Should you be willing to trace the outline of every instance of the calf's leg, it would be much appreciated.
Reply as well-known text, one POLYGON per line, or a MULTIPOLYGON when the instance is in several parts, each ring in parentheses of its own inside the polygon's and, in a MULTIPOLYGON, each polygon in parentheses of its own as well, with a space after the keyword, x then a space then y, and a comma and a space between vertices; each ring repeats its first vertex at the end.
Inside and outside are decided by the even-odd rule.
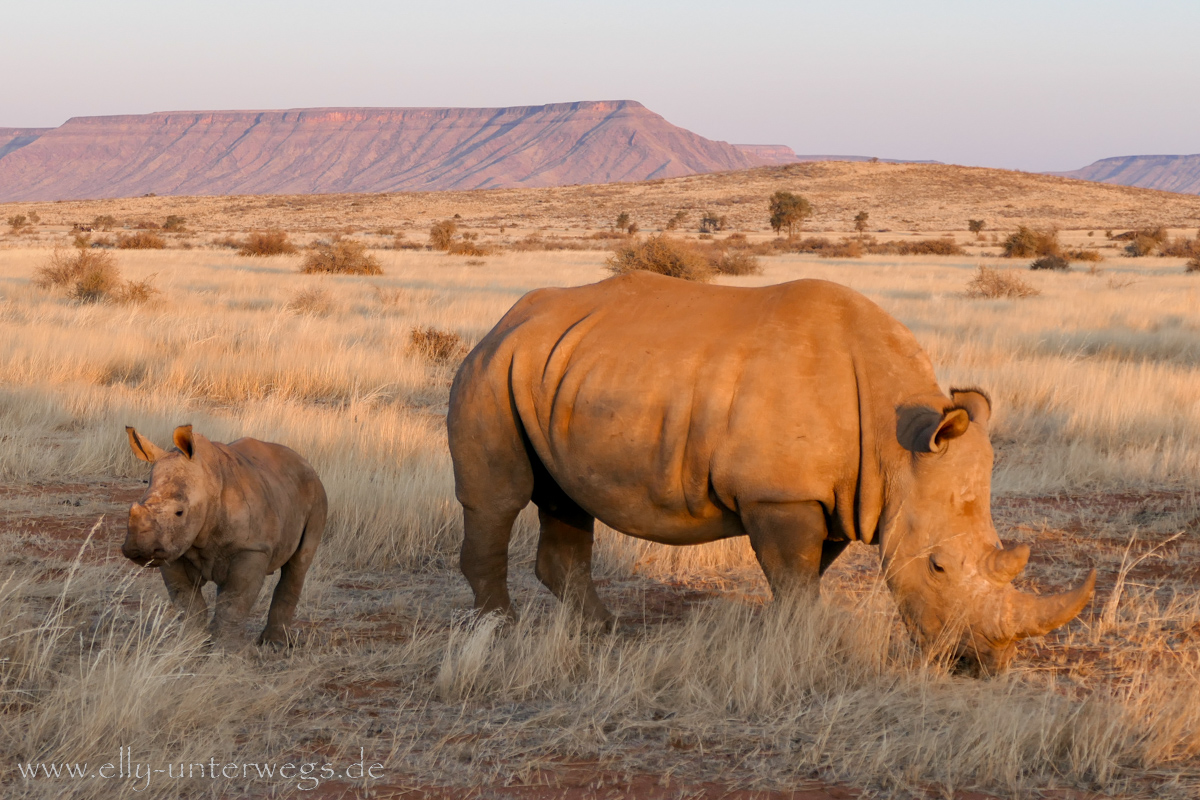
POLYGON ((259 552, 242 552, 234 555, 229 564, 225 581, 219 585, 214 614, 210 629, 211 635, 215 642, 236 645, 241 636, 241 628, 260 592, 266 576, 269 563, 267 554, 259 552))
POLYGON ((756 555, 776 599, 783 595, 798 593, 816 594, 819 590, 820 575, 842 548, 826 548, 827 527, 822 506, 816 502, 797 502, 793 503, 763 503, 749 504, 741 510, 741 519, 756 555))
POLYGON ((281 567, 280 577, 273 594, 266 626, 258 640, 258 644, 288 645, 294 640, 291 628, 295 611, 307 573, 311 565, 322 536, 326 521, 326 505, 322 501, 309 513, 297 552, 281 567))
POLYGON ((200 571, 191 563, 181 558, 161 565, 160 569, 171 603, 183 612, 185 625, 203 629, 208 622, 208 608, 202 592, 204 581, 200 571))

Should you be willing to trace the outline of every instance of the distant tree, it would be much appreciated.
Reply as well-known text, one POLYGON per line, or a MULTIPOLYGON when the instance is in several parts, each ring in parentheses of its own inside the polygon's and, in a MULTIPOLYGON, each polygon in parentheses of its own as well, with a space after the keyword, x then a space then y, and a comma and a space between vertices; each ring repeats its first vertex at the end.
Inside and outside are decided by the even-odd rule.
POLYGON ((812 214, 811 204, 804 198, 793 193, 781 190, 776 192, 771 196, 769 206, 771 227, 778 233, 787 228, 789 238, 793 237, 796 227, 802 225, 804 220, 812 214))
POLYGON ((985 220, 980 220, 972 219, 968 221, 968 228, 971 233, 979 234, 985 229, 985 220))
POLYGON ((185 217, 178 215, 168 215, 162 225, 162 229, 167 231, 180 232, 185 231, 185 217))
POLYGON ((631 222, 626 229, 628 234, 633 235, 637 233, 640 229, 636 222, 631 222))
POLYGON ((30 224, 35 225, 40 224, 41 220, 39 214, 35 211, 28 211, 28 220, 30 224))
POLYGON ((676 230, 686 219, 687 215, 685 211, 681 210, 675 213, 667 222, 665 226, 665 230, 676 230))
POLYGON ((624 210, 617 215, 615 222, 615 227, 619 230, 624 230, 628 228, 631 223, 631 217, 629 213, 624 210))
POLYGON ((860 234, 866 231, 869 218, 869 213, 862 209, 854 218, 855 228, 860 234))
POLYGON ((92 224, 95 229, 102 231, 109 231, 117 225, 117 220, 111 215, 100 215, 95 217, 92 224))
POLYGON ((720 216, 706 210, 701 217, 700 228, 700 232, 705 233, 709 233, 724 230, 727 225, 727 217, 722 215, 720 216))
POLYGON ((17 233, 21 231, 29 221, 26 215, 18 214, 9 217, 7 221, 13 233, 17 233))

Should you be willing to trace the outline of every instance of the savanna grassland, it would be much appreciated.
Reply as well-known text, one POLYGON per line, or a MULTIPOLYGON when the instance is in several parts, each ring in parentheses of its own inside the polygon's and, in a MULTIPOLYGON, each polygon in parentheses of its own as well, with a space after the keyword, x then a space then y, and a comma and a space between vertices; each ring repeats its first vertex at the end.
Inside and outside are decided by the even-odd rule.
MULTIPOLYGON (((1115 221, 1092 209, 1081 227, 1028 210, 1019 224, 1063 227, 1062 240, 1106 255, 1093 269, 1032 273, 962 228, 975 211, 928 217, 893 236, 955 235, 968 255, 834 258, 789 254, 761 256, 762 274, 716 280, 745 286, 818 276, 858 288, 910 327, 935 362, 943 385, 982 385, 994 398, 994 501, 1000 537, 1034 548, 1021 588, 1060 591, 1093 565, 1100 573, 1096 601, 1073 623, 1024 645, 1009 675, 971 681, 919 656, 902 629, 869 547, 852 546, 825 577, 820 608, 776 606, 744 541, 673 550, 600 531, 596 570, 601 595, 621 621, 612 634, 583 629, 533 578, 534 517, 528 509, 517 524, 510 577, 522 618, 509 629, 465 614, 472 598, 455 565, 461 530, 443 429, 448 391, 462 349, 430 346, 414 330, 454 334, 469 348, 525 290, 604 278, 609 208, 519 223, 515 236, 482 215, 491 193, 464 194, 460 223, 492 251, 465 257, 395 246, 425 240, 429 225, 401 216, 356 217, 349 198, 304 198, 322 219, 204 217, 174 197, 43 206, 39 227, 0 239, 0 640, 0 783, 5 797, 375 796, 434 797, 720 797, 734 791, 926 795, 1195 797, 1200 782, 1200 277, 1183 272, 1184 258, 1126 258, 1105 228, 1159 224, 1191 236, 1197 200, 1173 195, 1115 221), (312 461, 330 494, 330 525, 297 611, 303 634, 292 651, 216 652, 179 629, 157 572, 138 569, 119 554, 129 502, 141 495, 149 470, 130 454, 122 426, 131 424, 164 446, 181 423, 221 442, 247 435, 288 444, 312 461), (82 302, 30 282, 74 222, 107 213, 118 220, 185 215, 188 232, 164 234, 169 250, 112 250, 124 278, 149 282, 158 292, 138 303, 82 302), (122 746, 141 764, 324 764, 379 763, 378 778, 194 777, 22 779, 17 763, 115 763, 122 746), (300 275, 303 254, 256 258, 220 246, 219 238, 269 228, 289 230, 298 242, 337 232, 373 245, 381 276, 300 275), (1019 275, 1040 294, 1020 299, 969 298, 965 292, 980 263, 1019 275), (498 249, 536 232, 593 249, 498 249)), ((376 201, 428 206, 424 219, 452 218, 457 201, 441 194, 376 201)), ((760 192, 754 214, 728 223, 755 241, 768 239, 760 192)), ((207 198, 186 203, 266 208, 280 198, 207 198)), ((528 209, 568 192, 611 187, 574 187, 525 196, 528 209)), ((269 590, 252 617, 261 625, 269 590)))

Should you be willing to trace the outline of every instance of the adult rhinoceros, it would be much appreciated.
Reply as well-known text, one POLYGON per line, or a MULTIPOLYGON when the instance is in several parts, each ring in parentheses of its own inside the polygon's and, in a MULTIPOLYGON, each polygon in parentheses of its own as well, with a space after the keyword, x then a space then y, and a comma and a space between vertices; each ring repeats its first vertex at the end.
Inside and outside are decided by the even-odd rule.
POLYGON ((1022 593, 1010 584, 1030 557, 1026 545, 1003 548, 990 517, 990 484, 993 456, 987 432, 991 401, 978 389, 941 393, 930 362, 908 330, 861 294, 828 281, 804 280, 760 288, 702 285, 646 273, 633 273, 578 288, 536 290, 524 296, 466 358, 452 386, 448 419, 449 441, 465 529, 460 563, 480 610, 511 612, 507 581, 507 552, 513 521, 531 499, 538 506, 541 526, 535 573, 554 594, 596 620, 612 619, 597 596, 590 574, 594 519, 632 536, 677 546, 747 535, 773 591, 816 590, 820 576, 852 539, 880 545, 885 578, 910 629, 923 645, 956 637, 958 653, 989 673, 1004 668, 1021 638, 1043 634, 1075 617, 1093 595, 1095 572, 1068 593, 1043 597, 1022 593))

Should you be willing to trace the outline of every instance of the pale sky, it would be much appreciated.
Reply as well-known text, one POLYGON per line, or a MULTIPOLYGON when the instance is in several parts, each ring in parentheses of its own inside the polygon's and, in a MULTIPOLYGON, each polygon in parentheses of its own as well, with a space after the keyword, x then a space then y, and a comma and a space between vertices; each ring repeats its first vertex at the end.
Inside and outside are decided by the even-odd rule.
POLYGON ((1200 0, 870 0, 693 2, 561 2, 467 0, 425 3, 311 0, 169 3, 144 0, 7 2, 0 14, 0 127, 56 126, 72 116, 208 109, 268 109, 335 106, 504 106, 587 100, 633 99, 702 136, 738 143, 787 144, 800 153, 871 155, 1040 171, 1077 168, 1108 155, 1200 153, 1200 0))

